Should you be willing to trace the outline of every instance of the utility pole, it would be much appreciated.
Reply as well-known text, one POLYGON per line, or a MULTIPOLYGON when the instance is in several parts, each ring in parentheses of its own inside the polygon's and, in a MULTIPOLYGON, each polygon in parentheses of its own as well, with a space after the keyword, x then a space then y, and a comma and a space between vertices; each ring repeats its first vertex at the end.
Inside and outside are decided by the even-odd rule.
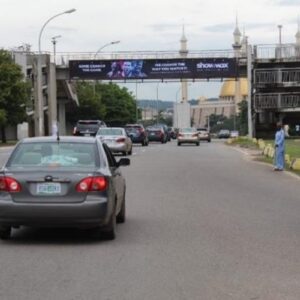
POLYGON ((249 138, 253 138, 253 133, 252 114, 252 110, 251 112, 252 106, 252 63, 252 46, 247 44, 247 69, 248 89, 248 102, 247 100, 248 108, 248 134, 249 138))

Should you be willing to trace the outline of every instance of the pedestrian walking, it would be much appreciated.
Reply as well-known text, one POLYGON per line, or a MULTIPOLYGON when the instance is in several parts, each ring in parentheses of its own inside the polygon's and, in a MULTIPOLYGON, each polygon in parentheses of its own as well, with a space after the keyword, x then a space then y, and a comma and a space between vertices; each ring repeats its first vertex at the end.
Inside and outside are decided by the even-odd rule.
POLYGON ((274 171, 283 171, 284 167, 285 146, 285 135, 282 123, 278 121, 277 126, 277 130, 275 136, 275 154, 274 167, 274 171))

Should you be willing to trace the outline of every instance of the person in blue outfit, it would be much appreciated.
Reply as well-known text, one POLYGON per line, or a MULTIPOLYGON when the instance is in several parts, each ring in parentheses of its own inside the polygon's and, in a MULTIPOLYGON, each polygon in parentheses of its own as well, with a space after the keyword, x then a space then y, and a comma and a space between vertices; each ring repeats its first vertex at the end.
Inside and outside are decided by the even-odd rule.
POLYGON ((285 135, 282 124, 279 121, 277 124, 277 130, 275 136, 275 151, 274 170, 277 171, 283 171, 284 167, 285 145, 285 135))

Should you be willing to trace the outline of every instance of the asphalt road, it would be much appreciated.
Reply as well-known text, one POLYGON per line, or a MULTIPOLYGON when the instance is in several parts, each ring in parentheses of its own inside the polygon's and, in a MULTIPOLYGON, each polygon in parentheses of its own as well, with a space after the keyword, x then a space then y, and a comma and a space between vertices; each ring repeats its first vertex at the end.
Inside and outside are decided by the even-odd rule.
MULTIPOLYGON (((241 153, 219 142, 203 143, 198 147, 192 145, 178 147, 174 141, 165 145, 151 143, 149 147, 136 146, 131 160, 132 165, 123 169, 127 182, 127 223, 119 225, 116 241, 102 241, 93 239, 84 232, 75 230, 23 229, 13 232, 12 240, 0 242, 0 300, 24 300, 46 299, 157 300, 181 299, 194 300, 225 300, 229 299, 270 300, 300 300, 300 181, 284 173, 272 171, 271 166, 251 162, 241 153)), ((7 154, 0 150, 1 163, 7 154)))

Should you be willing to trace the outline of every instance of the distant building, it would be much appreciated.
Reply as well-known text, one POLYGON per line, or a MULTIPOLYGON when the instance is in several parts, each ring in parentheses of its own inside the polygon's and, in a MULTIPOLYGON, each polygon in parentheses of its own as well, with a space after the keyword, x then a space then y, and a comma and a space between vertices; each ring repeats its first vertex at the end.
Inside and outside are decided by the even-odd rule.
MULTIPOLYGON (((223 84, 220 90, 219 98, 212 101, 203 97, 199 97, 198 105, 191 105, 191 113, 192 123, 196 126, 206 126, 208 117, 212 114, 223 115, 229 118, 231 116, 238 113, 238 105, 240 102, 248 99, 248 83, 247 78, 239 78, 235 79, 226 79, 223 84)), ((234 39, 233 47, 235 55, 235 57, 246 57, 246 51, 247 39, 244 32, 242 40, 241 39, 241 34, 239 29, 237 19, 235 29, 233 33, 234 39)))

